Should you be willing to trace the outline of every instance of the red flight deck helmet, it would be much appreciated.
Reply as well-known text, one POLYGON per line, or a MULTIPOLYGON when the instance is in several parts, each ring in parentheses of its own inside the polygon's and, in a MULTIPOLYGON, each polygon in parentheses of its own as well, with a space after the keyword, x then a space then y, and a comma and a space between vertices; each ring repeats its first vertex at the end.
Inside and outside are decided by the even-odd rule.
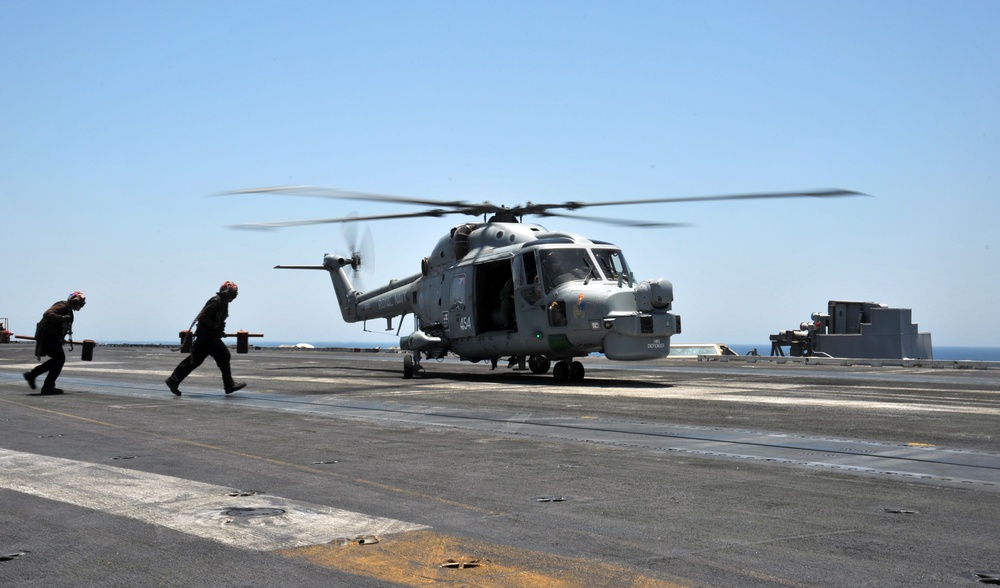
POLYGON ((225 281, 222 285, 219 290, 219 294, 227 294, 231 299, 235 299, 238 294, 238 287, 235 283, 230 281, 225 281))
POLYGON ((76 306, 80 308, 84 306, 86 302, 86 298, 82 292, 74 291, 68 296, 67 300, 72 306, 76 306))

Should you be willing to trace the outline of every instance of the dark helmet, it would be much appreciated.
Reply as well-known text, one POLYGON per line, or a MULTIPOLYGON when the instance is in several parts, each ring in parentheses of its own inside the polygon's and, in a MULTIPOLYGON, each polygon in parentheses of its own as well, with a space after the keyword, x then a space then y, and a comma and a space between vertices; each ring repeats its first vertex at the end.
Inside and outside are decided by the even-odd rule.
POLYGON ((68 296, 67 301, 71 304, 75 304, 82 308, 86 302, 86 298, 82 292, 74 291, 68 296))
POLYGON ((219 294, 227 294, 231 299, 235 299, 238 294, 238 288, 235 283, 230 281, 225 281, 222 285, 219 290, 219 294))

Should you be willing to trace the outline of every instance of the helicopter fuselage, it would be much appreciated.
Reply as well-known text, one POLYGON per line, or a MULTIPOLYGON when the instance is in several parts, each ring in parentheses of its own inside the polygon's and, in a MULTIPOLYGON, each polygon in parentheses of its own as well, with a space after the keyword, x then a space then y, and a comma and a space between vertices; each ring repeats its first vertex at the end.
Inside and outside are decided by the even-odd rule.
POLYGON ((598 352, 613 360, 640 360, 660 358, 669 354, 671 336, 681 332, 680 317, 670 312, 673 299, 672 284, 664 279, 648 280, 637 283, 620 249, 609 243, 593 241, 576 234, 550 232, 538 225, 507 222, 460 224, 439 240, 431 255, 422 260, 420 273, 363 294, 354 289, 345 270, 353 259, 328 253, 323 266, 330 272, 345 322, 385 318, 390 324, 393 317, 414 314, 416 327, 412 333, 401 338, 401 348, 436 358, 450 352, 470 361, 495 360, 504 356, 562 361, 598 352))

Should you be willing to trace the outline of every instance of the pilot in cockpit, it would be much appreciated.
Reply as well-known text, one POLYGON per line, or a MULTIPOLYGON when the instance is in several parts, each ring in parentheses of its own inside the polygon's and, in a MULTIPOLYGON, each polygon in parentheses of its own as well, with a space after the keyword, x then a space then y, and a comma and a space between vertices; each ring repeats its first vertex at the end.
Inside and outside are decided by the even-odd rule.
POLYGON ((576 252, 569 250, 553 250, 542 253, 542 266, 546 294, 554 288, 572 280, 584 280, 593 270, 588 262, 576 252))

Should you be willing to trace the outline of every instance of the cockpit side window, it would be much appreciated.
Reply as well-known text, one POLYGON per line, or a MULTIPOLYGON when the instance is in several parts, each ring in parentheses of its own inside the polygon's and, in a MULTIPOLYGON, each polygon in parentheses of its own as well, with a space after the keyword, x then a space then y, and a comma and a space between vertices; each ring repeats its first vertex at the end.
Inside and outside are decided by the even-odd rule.
POLYGON ((523 263, 524 280, 523 284, 526 285, 535 283, 538 279, 537 267, 534 252, 529 252, 522 257, 523 263))
POLYGON ((524 301, 531 305, 538 303, 541 298, 541 291, 539 281, 539 276, 534 251, 529 251, 520 256, 514 257, 513 266, 515 285, 516 290, 524 301))

